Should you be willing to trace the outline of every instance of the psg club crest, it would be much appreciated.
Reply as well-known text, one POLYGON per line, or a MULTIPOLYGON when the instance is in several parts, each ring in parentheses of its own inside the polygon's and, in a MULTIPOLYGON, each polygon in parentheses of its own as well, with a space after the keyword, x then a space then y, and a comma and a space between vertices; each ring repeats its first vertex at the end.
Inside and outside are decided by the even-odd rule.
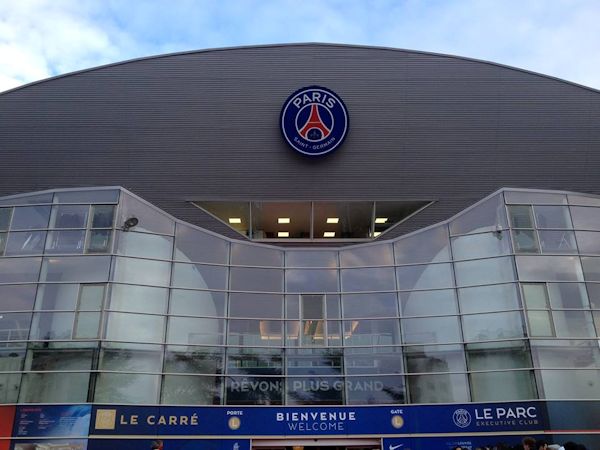
POLYGON ((333 151, 341 145, 347 133, 349 121, 347 109, 340 97, 329 89, 317 86, 309 86, 301 89, 293 93, 284 104, 281 113, 280 122, 283 135, 288 144, 297 151, 305 155, 314 156, 324 155, 333 151))

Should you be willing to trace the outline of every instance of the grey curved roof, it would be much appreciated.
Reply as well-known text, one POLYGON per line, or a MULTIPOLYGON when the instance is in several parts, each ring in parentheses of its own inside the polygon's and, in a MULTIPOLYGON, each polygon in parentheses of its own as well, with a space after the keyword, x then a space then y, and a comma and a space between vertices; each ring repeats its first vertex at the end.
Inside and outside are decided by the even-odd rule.
POLYGON ((121 185, 181 219, 236 238, 223 224, 188 204, 187 200, 230 199, 276 200, 285 199, 323 199, 436 200, 435 204, 386 235, 393 237, 445 219, 503 186, 567 190, 600 194, 600 92, 546 76, 491 63, 445 55, 381 48, 323 44, 294 44, 189 52, 142 59, 100 67, 42 81, 0 94, 0 195, 61 187, 121 185), (350 130, 344 145, 333 154, 317 159, 309 159, 293 152, 283 141, 277 123, 283 101, 297 88, 316 84, 330 88, 342 97, 350 112, 350 130))

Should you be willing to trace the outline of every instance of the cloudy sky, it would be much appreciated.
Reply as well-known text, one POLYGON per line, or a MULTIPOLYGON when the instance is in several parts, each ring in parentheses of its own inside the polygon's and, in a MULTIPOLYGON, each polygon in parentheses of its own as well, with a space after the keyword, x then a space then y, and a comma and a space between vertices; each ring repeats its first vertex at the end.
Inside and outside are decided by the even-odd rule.
POLYGON ((386 46, 452 54, 492 61, 536 71, 600 89, 600 0, 163 0, 0 0, 0 91, 52 76, 122 60, 164 53, 229 46, 295 42, 326 42, 386 46))

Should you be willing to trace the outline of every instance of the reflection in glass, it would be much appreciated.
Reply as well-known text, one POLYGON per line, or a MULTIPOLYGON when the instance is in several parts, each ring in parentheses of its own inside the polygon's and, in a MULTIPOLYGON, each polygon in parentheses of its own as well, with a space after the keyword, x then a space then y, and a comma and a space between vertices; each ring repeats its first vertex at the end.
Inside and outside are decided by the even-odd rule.
POLYGON ((406 395, 403 376, 371 376, 369 377, 347 377, 344 382, 347 394, 346 404, 354 405, 365 404, 401 404, 406 402, 406 395))
POLYGON ((173 237, 154 235, 146 233, 139 233, 132 231, 126 232, 117 232, 117 253, 127 256, 132 256, 146 258, 171 259, 173 244, 173 237))
POLYGON ((273 320, 233 320, 229 320, 228 339, 228 345, 255 346, 283 346, 282 322, 273 320))
POLYGON ((539 238, 543 254, 544 253, 565 253, 569 254, 573 253, 577 253, 577 250, 574 233, 571 231, 541 230, 539 233, 539 238))
POLYGON ((375 320, 369 319, 360 319, 362 320, 343 321, 344 333, 344 345, 349 346, 361 346, 366 345, 370 346, 385 345, 392 345, 400 343, 400 335, 398 327, 398 319, 379 319, 375 320))
POLYGON ((501 342, 467 344, 466 348, 466 352, 469 370, 473 371, 484 370, 498 370, 507 369, 530 368, 532 367, 531 355, 526 341, 503 341, 501 342))
POLYGON ((112 234, 112 230, 91 230, 89 233, 88 243, 86 249, 86 253, 106 253, 110 252, 111 246, 112 234))
POLYGON ((313 377, 288 377, 286 380, 286 403, 289 405, 340 405, 344 403, 344 382, 342 378, 338 377, 331 377, 315 376, 313 377))
POLYGON ((583 275, 578 257, 570 256, 517 256, 516 260, 520 278, 524 281, 583 281, 583 275))
POLYGON ((573 223, 575 229, 580 230, 600 231, 600 208, 584 207, 570 207, 571 211, 573 223))
POLYGON ((135 374, 113 373, 100 373, 97 378, 96 384, 94 401, 98 403, 133 404, 156 404, 158 400, 158 393, 160 382, 160 375, 135 374))
POLYGON ((171 289, 170 314, 213 317, 222 317, 225 315, 226 293, 222 292, 199 291, 175 289, 171 289))
POLYGON ((509 284, 501 284, 495 285, 464 288, 458 290, 461 311, 463 314, 485 312, 519 309, 520 305, 517 285, 513 283, 509 284))
POLYGON ((227 285, 227 267, 203 265, 199 264, 193 264, 173 263, 173 279, 172 284, 177 287, 182 287, 200 289, 226 289, 227 285))
POLYGON ((133 342, 153 342, 158 343, 163 342, 165 317, 145 314, 136 314, 111 312, 106 314, 105 337, 106 340, 133 342))
POLYGON ((51 225, 52 228, 86 228, 88 219, 89 209, 88 205, 58 205, 53 207, 51 225))
POLYGON ((107 282, 111 258, 108 256, 72 256, 70 257, 54 257, 44 258, 40 281, 59 282, 107 282))
POLYGON ((326 269, 289 269, 285 271, 286 283, 286 292, 335 292, 339 291, 338 271, 326 269))
POLYGON ((544 392, 544 397, 548 399, 580 399, 584 400, 600 398, 600 370, 573 369, 571 370, 540 370, 539 372, 544 392))
POLYGON ((568 206, 535 206, 534 208, 536 219, 537 227, 541 229, 549 228, 554 229, 570 229, 572 227, 568 206))
POLYGON ((186 225, 178 223, 176 226, 176 240, 175 259, 180 261, 189 262, 197 262, 221 264, 227 264, 229 256, 228 257, 229 243, 224 239, 186 225))
POLYGON ((392 292, 390 293, 347 294, 342 295, 343 318, 392 317, 397 317, 397 300, 396 293, 392 292))
POLYGON ((172 345, 167 347, 165 358, 165 364, 164 371, 168 373, 214 374, 215 375, 223 373, 223 357, 224 349, 217 347, 198 347, 178 346, 172 345))
POLYGON ((114 218, 114 205, 92 205, 92 217, 91 228, 110 228, 113 226, 114 218))
POLYGON ((24 403, 83 403, 87 402, 90 373, 62 373, 27 373, 23 375, 22 385, 19 397, 19 402, 24 403))
POLYGON ((465 341, 484 341, 488 340, 518 338, 525 336, 525 328, 520 311, 509 312, 484 314, 466 315, 462 317, 463 331, 465 341))
POLYGON ((540 249, 538 241, 537 234, 535 230, 513 230, 512 235, 516 254, 517 253, 539 253, 540 249))
POLYGON ((442 343, 457 342, 461 341, 460 327, 457 315, 446 317, 416 318, 402 319, 402 330, 404 342, 408 344, 435 343, 442 343))
POLYGON ((36 293, 36 285, 0 285, 0 311, 28 311, 33 309, 36 293))
POLYGON ((165 314, 167 303, 168 289, 164 288, 131 285, 119 284, 112 284, 109 306, 109 310, 144 313, 165 314))
POLYGON ((117 282, 140 284, 144 285, 165 286, 169 285, 171 266, 168 262, 141 259, 137 259, 122 257, 117 257, 115 260, 113 279, 117 282))
POLYGON ((46 254, 80 254, 84 252, 85 234, 85 230, 64 230, 60 231, 53 231, 49 232, 46 244, 46 254))
POLYGON ((411 375, 407 377, 411 403, 463 403, 469 401, 469 392, 467 382, 466 374, 420 374, 418 375, 411 375))
POLYGON ((218 319, 198 318, 180 317, 170 317, 167 336, 167 343, 184 344, 209 345, 220 345, 224 343, 224 319, 218 319))
POLYGON ((511 257, 501 257, 482 260, 455 262, 455 270, 457 286, 476 285, 511 282, 515 280, 515 274, 511 257))
POLYGON ((229 405, 279 405, 283 404, 283 387, 284 383, 283 378, 279 377, 234 376, 227 376, 225 385, 226 395, 225 403, 229 405))
POLYGON ((161 400, 161 404, 184 405, 217 405, 221 404, 221 377, 207 376, 199 376, 165 375, 163 378, 161 400))
POLYGON ((46 231, 34 231, 32 232, 12 232, 8 235, 8 239, 5 248, 5 255, 40 255, 43 253, 46 236, 46 231))
POLYGON ((11 230, 43 229, 48 227, 51 208, 50 206, 27 206, 25 207, 16 207, 14 208, 11 226, 11 230))
POLYGON ((394 251, 396 264, 411 264, 449 261, 450 257, 448 237, 448 229, 446 225, 440 225, 427 230, 415 233, 397 240, 394 244, 394 251))
POLYGON ((347 292, 380 291, 391 291, 396 289, 396 283, 394 273, 394 269, 390 267, 382 267, 378 268, 343 269, 342 268, 341 273, 342 291, 347 292))
POLYGON ((283 287, 284 271, 279 269, 256 268, 238 267, 232 267, 230 270, 230 284, 232 290, 270 292, 283 292, 283 287))
POLYGON ((227 352, 227 374, 234 374, 257 375, 283 375, 283 353, 281 349, 255 348, 229 348, 227 352))
POLYGON ((437 345, 415 346, 405 347, 404 351, 406 356, 407 373, 425 373, 448 372, 463 372, 466 370, 465 361, 465 357, 462 345, 437 345))
POLYGON ((418 316, 443 315, 447 315, 457 314, 457 308, 455 295, 455 291, 451 289, 446 289, 442 290, 420 291, 405 291, 399 293, 401 310, 403 317, 418 316))
POLYGON ((517 371, 506 371, 470 373, 472 401, 480 402, 493 401, 524 400, 537 399, 537 394, 533 372, 529 370, 521 370, 517 371))
POLYGON ((239 318, 257 318, 280 319, 282 318, 283 295, 274 294, 237 293, 231 292, 229 298, 229 316, 239 318))
POLYGON ((396 273, 399 289, 404 290, 431 289, 453 287, 454 281, 451 264, 432 264, 430 265, 404 266, 396 268, 396 273))
POLYGON ((507 232, 498 232, 486 233, 455 237, 452 238, 452 246, 454 259, 459 260, 464 259, 481 258, 506 255, 511 253, 510 238, 507 232))
POLYGON ((340 251, 340 261, 341 267, 355 267, 376 266, 393 265, 392 246, 386 243, 385 244, 369 245, 361 246, 346 250, 340 251))
POLYGON ((403 372, 402 355, 402 351, 400 347, 394 347, 366 348, 359 347, 357 348, 349 348, 344 351, 344 365, 347 375, 391 374, 400 374, 403 372))
POLYGON ((476 233, 481 232, 507 228, 507 223, 503 195, 499 194, 461 213, 450 224, 450 232, 452 235, 476 233))

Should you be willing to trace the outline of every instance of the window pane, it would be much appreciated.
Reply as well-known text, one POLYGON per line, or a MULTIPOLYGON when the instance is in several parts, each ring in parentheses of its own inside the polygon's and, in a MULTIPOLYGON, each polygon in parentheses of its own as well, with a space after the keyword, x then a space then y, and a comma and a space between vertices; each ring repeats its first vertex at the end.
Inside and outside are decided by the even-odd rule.
POLYGON ((576 309, 586 309, 590 307, 584 283, 548 283, 548 289, 550 297, 550 301, 552 308, 563 309, 567 309, 571 308, 576 309))
POLYGON ((521 313, 517 311, 513 312, 469 315, 462 317, 465 341, 473 341, 503 339, 516 338, 525 336, 525 328, 523 322, 521 313))
POLYGON ((98 403, 137 404, 156 404, 158 400, 158 391, 160 383, 160 375, 132 374, 108 373, 100 373, 97 378, 94 401, 98 403))
POLYGON ((43 229, 48 227, 51 208, 50 206, 29 206, 25 207, 18 207, 14 208, 13 216, 11 226, 11 230, 43 229))
POLYGON ((517 256, 516 259, 521 280, 527 281, 583 281, 583 276, 580 263, 579 258, 570 256, 517 256))
POLYGON ((555 336, 554 327, 551 316, 550 311, 527 311, 527 315, 529 327, 529 332, 530 336, 539 337, 550 337, 555 336))
POLYGON ((343 269, 341 272, 342 290, 346 292, 377 291, 391 291, 396 289, 395 277, 393 268, 380 268, 343 269))
POLYGON ((433 315, 456 314, 457 310, 455 294, 454 290, 450 289, 444 290, 404 292, 399 292, 401 304, 402 316, 406 317, 413 316, 428 316, 433 315))
POLYGON ((461 342, 460 328, 457 316, 451 316, 449 317, 417 318, 409 319, 402 319, 402 327, 403 339, 406 344, 433 343, 438 343, 461 342))
POLYGON ((376 349, 364 348, 350 348, 345 350, 344 357, 344 366, 347 374, 352 375, 383 374, 399 374, 403 373, 402 354, 401 347, 381 347, 376 349))
POLYGON ((0 200, 0 204, 5 205, 30 204, 52 203, 53 193, 49 193, 37 194, 23 194, 5 197, 0 200))
POLYGON ((132 231, 127 232, 117 232, 117 253, 122 255, 162 259, 171 259, 173 248, 173 237, 155 235, 144 233, 139 233, 132 231))
POLYGON ((99 312, 81 312, 76 314, 75 321, 75 328, 73 334, 73 339, 93 339, 99 337, 99 331, 101 315, 99 312))
POLYGON ((600 309, 600 284, 598 283, 586 283, 586 287, 589 295, 590 304, 593 309, 600 309))
POLYGON ((121 257, 114 258, 116 259, 113 278, 117 282, 151 285, 162 286, 169 286, 171 265, 167 262, 141 259, 136 259, 121 257))
POLYGON ((130 372, 160 372, 162 368, 162 350, 160 346, 137 344, 135 348, 127 348, 129 344, 120 344, 104 343, 111 346, 107 348, 102 348, 100 355, 99 370, 130 372))
POLYGON ((29 328, 31 321, 32 313, 4 313, 0 315, 0 341, 11 341, 26 340, 29 333, 29 328))
POLYGON ((290 349, 286 352, 287 368, 287 375, 338 375, 342 374, 342 354, 340 350, 336 349, 290 349))
POLYGON ((588 370, 580 369, 576 370, 543 370, 539 371, 546 399, 580 399, 584 400, 600 398, 600 383, 597 382, 600 378, 600 370, 588 370))
POLYGON ((41 255, 43 252, 46 236, 46 231, 35 231, 33 232, 12 232, 9 234, 5 249, 5 255, 41 255))
POLYGON ((407 372, 412 373, 453 372, 466 372, 465 357, 462 345, 430 345, 428 346, 413 346, 405 347, 405 351, 407 366, 407 372))
POLYGON ((283 378, 275 377, 235 377, 231 376, 226 378, 226 405, 279 405, 283 404, 283 378))
POLYGON ((507 228, 507 223, 503 195, 499 194, 462 213, 450 223, 450 232, 452 235, 461 234, 465 234, 488 231, 494 231, 499 228, 507 228))
POLYGON ((167 343, 186 344, 211 345, 221 345, 224 341, 224 320, 220 319, 194 318, 180 317, 170 317, 167 338, 167 343))
POLYGON ((0 259, 0 283, 18 283, 37 282, 40 270, 41 258, 11 258, 9 259, 0 259))
POLYGON ((257 346, 283 346, 282 322, 271 320, 229 320, 228 341, 228 345, 257 346))
POLYGON ((510 223, 512 228, 534 228, 534 224, 531 206, 521 205, 517 205, 513 206, 509 206, 508 209, 510 219, 510 223))
POLYGON ((112 230, 90 230, 89 235, 88 242, 86 250, 87 253, 107 253, 111 251, 112 230))
POLYGON ((536 283, 534 284, 530 283, 526 284, 522 284, 522 285, 525 304, 528 309, 545 309, 549 308, 548 299, 548 295, 545 283, 536 283))
POLYGON ((390 244, 380 244, 376 245, 368 245, 340 251, 340 263, 342 267, 361 267, 370 266, 393 265, 392 248, 390 244))
POLYGON ((109 340, 135 342, 154 342, 158 343, 163 342, 165 318, 160 316, 122 313, 113 313, 106 314, 106 326, 105 339, 109 340))
POLYGON ((227 374, 234 374, 257 375, 283 375, 283 352, 279 349, 251 348, 229 348, 227 352, 227 374))
POLYGON ((114 220, 114 206, 110 205, 92 205, 92 219, 91 228, 112 228, 114 220))
POLYGON ((280 231, 289 233, 289 238, 294 238, 305 239, 310 238, 311 202, 251 202, 252 224, 253 239, 270 239, 277 238, 280 231), (279 218, 289 219, 287 223, 280 223, 279 218))
POLYGON ((165 404, 182 405, 217 405, 221 404, 221 377, 191 376, 165 375, 163 379, 162 390, 161 403, 165 404))
POLYGON ((225 313, 226 294, 221 292, 197 291, 173 289, 171 291, 170 314, 215 317, 223 317, 225 313))
POLYGON ((573 222, 574 228, 578 230, 583 230, 600 231, 600 208, 582 207, 571 207, 571 211, 573 222))
POLYGON ((398 313, 397 308, 397 299, 395 293, 373 293, 369 294, 346 294, 342 296, 343 318, 380 317, 397 317, 398 313))
POLYGON ((576 231, 576 238, 580 253, 583 254, 600 255, 600 233, 591 231, 576 231))
POLYGON ((513 230, 512 233, 513 240, 516 253, 538 253, 540 252, 537 238, 537 234, 535 230, 513 230))
POLYGON ((202 289, 227 289, 227 268, 219 266, 212 266, 196 264, 191 264, 175 263, 173 270, 173 285, 179 287, 184 287, 202 289))
POLYGON ((250 245, 233 243, 231 246, 231 265, 238 265, 259 266, 270 267, 283 267, 283 252, 281 251, 259 245, 250 245))
POLYGON ((453 403, 457 402, 462 403, 469 401, 468 388, 466 375, 462 374, 439 374, 429 375, 413 375, 407 376, 411 403, 453 403))
POLYGON ((165 358, 165 372, 170 373, 212 374, 214 375, 223 373, 223 349, 216 347, 199 347, 177 346, 167 346, 165 358))
POLYGON ((373 209, 373 202, 314 202, 314 238, 322 239, 325 232, 335 232, 335 238, 366 239, 370 237, 373 209), (335 223, 328 223, 327 219, 336 218, 339 220, 335 223))
POLYGON ((398 319, 383 319, 379 320, 363 319, 362 320, 344 321, 344 345, 350 346, 359 345, 392 345, 400 343, 400 334, 398 328, 398 319))
POLYGON ((491 401, 523 400, 536 399, 537 395, 533 373, 532 371, 519 371, 476 373, 470 373, 472 401, 480 402, 491 401))
POLYGON ((524 368, 532 368, 531 356, 526 341, 504 341, 500 342, 469 344, 466 347, 466 351, 469 370, 473 371, 486 370, 494 370, 524 368))
POLYGON ((102 309, 105 289, 105 284, 96 285, 90 284, 81 285, 80 290, 80 295, 78 309, 81 310, 89 310, 96 311, 102 309))
POLYGON ((6 231, 9 229, 12 213, 12 208, 0 208, 0 231, 6 231))
POLYGON ((71 339, 73 330, 74 320, 74 313, 36 313, 33 317, 30 339, 35 340, 48 340, 71 339))
POLYGON ((556 310, 552 312, 553 320, 555 325, 556 335, 559 337, 596 337, 596 335, 591 313, 587 311, 558 311, 556 310))
POLYGON ((145 313, 164 314, 166 310, 167 302, 168 290, 163 288, 129 285, 116 284, 112 285, 109 309, 120 311, 145 313))
POLYGON ((544 204, 566 204, 567 202, 566 195, 560 194, 527 191, 507 191, 505 194, 506 202, 507 204, 514 203, 544 204))
POLYGON ((450 287, 454 286, 454 282, 451 264, 433 264, 431 265, 405 266, 396 268, 396 273, 399 289, 404 290, 431 289, 450 287))
POLYGON ((175 259, 186 262, 199 262, 221 264, 227 264, 229 257, 229 245, 226 240, 209 234, 200 230, 181 224, 176 224, 176 242, 175 259))
POLYGON ((593 340, 531 340, 532 354, 536 363, 536 367, 549 368, 600 368, 600 348, 597 341, 593 340))
POLYGON ((447 225, 435 227, 425 231, 419 232, 407 237, 402 237, 394 243, 394 251, 396 264, 409 264, 450 261, 450 257, 447 225))
POLYGON ((60 282, 107 282, 110 263, 110 256, 76 256, 74 257, 60 257, 44 258, 42 273, 40 277, 41 281, 60 282))
POLYGON ((600 206, 600 200, 597 196, 587 195, 571 195, 567 195, 569 204, 571 205, 588 206, 600 206))
POLYGON ((289 405, 339 405, 343 404, 344 394, 344 383, 342 378, 336 377, 289 377, 286 381, 286 403, 289 405))
POLYGON ((33 309, 36 293, 36 285, 0 285, 0 311, 28 311, 33 309))
POLYGON ((0 256, 3 256, 6 245, 7 238, 8 234, 6 233, 0 233, 0 256))
POLYGON ((457 283, 460 286, 511 282, 515 280, 515 275, 513 265, 512 258, 508 257, 501 257, 482 260, 457 262, 455 265, 455 272, 457 283))
POLYGON ((19 402, 28 403, 85 403, 88 397, 89 373, 34 373, 24 374, 19 398, 19 402))
POLYGON ((253 291, 272 292, 283 292, 283 270, 276 269, 252 268, 232 267, 230 273, 231 290, 253 291))
POLYGON ((345 382, 347 393, 347 399, 346 404, 352 405, 371 404, 400 404, 405 403, 406 399, 404 380, 402 376, 372 376, 370 377, 347 377, 345 382))
POLYGON ((461 311, 463 313, 474 313, 498 311, 516 309, 520 308, 518 289, 516 284, 498 284, 500 285, 483 286, 458 289, 461 311))
POLYGON ((56 192, 54 195, 54 203, 97 203, 101 202, 112 203, 117 203, 119 196, 119 191, 117 190, 93 189, 95 190, 70 191, 56 192))
POLYGON ((285 271, 286 281, 286 292, 339 292, 338 270, 318 269, 313 270, 309 269, 289 269, 285 271))
POLYGON ((535 206, 534 209, 536 217, 537 227, 540 228, 560 228, 558 229, 572 228, 572 227, 568 206, 535 206))
POLYGON ((0 404, 13 403, 17 403, 18 399, 19 390, 21 383, 21 373, 10 373, 6 374, 0 373, 0 404))
POLYGON ((91 370, 94 356, 94 350, 88 349, 29 349, 27 357, 26 370, 37 371, 77 370, 91 370))
POLYGON ((543 253, 577 253, 577 250, 574 233, 571 231, 554 231, 544 230, 539 232, 539 237, 542 250, 543 253))
POLYGON ((235 293, 230 293, 230 306, 229 313, 230 317, 255 318, 269 318, 278 319, 282 317, 283 296, 279 295, 265 294, 235 293))
POLYGON ((506 255, 511 253, 510 238, 507 232, 492 232, 466 236, 461 236, 452 238, 452 243, 453 255, 455 260, 498 256, 506 255))
POLYGON ((70 230, 54 231, 49 232, 46 244, 46 254, 80 254, 84 252, 85 234, 85 230, 70 230))
POLYGON ((58 206, 53 206, 52 215, 51 228, 86 228, 89 211, 89 205, 62 205, 58 206))
POLYGON ((299 251, 290 250, 285 252, 286 263, 286 267, 303 267, 310 268, 323 267, 334 268, 338 266, 338 253, 334 251, 305 250, 299 251))
POLYGON ((138 225, 134 227, 135 231, 152 233, 174 235, 174 221, 156 208, 137 199, 127 194, 123 193, 121 196, 121 210, 116 226, 121 227, 129 218, 136 217, 139 221, 138 225))

